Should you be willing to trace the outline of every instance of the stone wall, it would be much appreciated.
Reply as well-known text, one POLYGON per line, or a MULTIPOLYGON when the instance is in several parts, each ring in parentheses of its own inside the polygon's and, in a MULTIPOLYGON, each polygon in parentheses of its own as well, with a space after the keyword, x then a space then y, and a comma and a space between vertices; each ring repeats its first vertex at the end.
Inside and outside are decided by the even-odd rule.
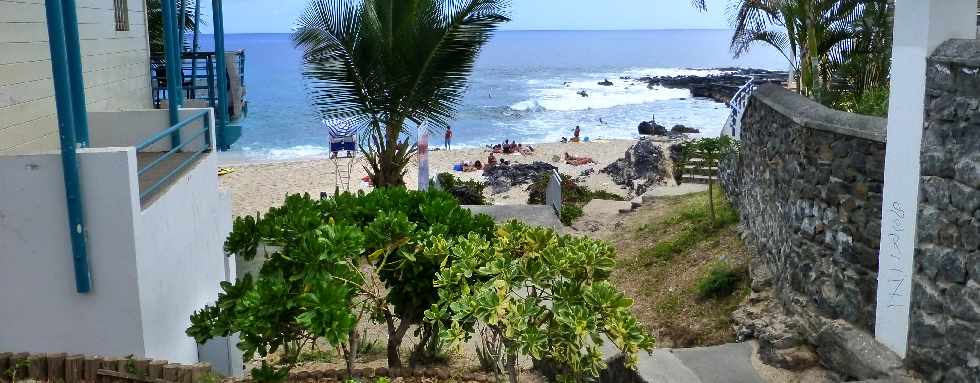
MULTIPOLYGON (((773 323, 787 324, 812 346, 824 364, 848 377, 867 379, 884 375, 886 370, 902 366, 895 355, 891 355, 873 340, 877 276, 877 249, 879 245, 885 146, 885 119, 834 111, 778 86, 765 85, 758 88, 749 103, 743 118, 740 150, 737 156, 722 162, 721 179, 733 203, 740 211, 743 237, 753 250, 753 289, 757 292, 768 291, 790 320, 769 321, 767 325, 751 325, 762 343, 781 343, 795 336, 771 335, 773 323), (887 355, 883 359, 873 354, 887 355)), ((797 346, 794 342, 777 347, 797 346)))
POLYGON ((915 263, 916 268, 913 282, 911 323, 907 363, 912 369, 923 373, 926 380, 934 382, 980 382, 980 129, 980 43, 974 40, 951 40, 939 47, 929 59, 925 108, 925 125, 922 142, 920 196, 915 263))

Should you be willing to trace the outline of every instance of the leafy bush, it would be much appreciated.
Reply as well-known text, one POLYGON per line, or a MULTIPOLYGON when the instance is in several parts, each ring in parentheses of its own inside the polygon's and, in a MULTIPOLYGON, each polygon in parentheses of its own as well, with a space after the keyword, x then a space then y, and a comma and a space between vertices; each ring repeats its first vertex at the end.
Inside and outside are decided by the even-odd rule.
MULTIPOLYGON (((622 196, 601 190, 593 191, 587 187, 576 183, 572 177, 561 173, 562 185, 561 183, 562 195, 562 211, 560 212, 560 221, 568 227, 577 219, 583 215, 582 207, 593 199, 600 199, 620 201, 625 200, 622 196)), ((550 174, 544 174, 527 187, 529 193, 528 200, 528 204, 536 204, 541 205, 546 203, 546 194, 547 186, 550 181, 550 174)))
POLYGON ((574 221, 584 215, 583 209, 577 205, 571 204, 566 204, 562 206, 560 214, 560 219, 563 224, 567 226, 571 226, 574 221))
POLYGON ((882 117, 887 117, 888 111, 890 92, 890 88, 886 86, 865 90, 863 94, 858 95, 853 90, 845 90, 835 97, 830 106, 836 109, 848 112, 866 115, 882 117))
POLYGON ((606 243, 582 237, 560 236, 550 229, 530 226, 513 221, 498 227, 495 238, 488 240, 477 235, 433 242, 426 251, 446 255, 450 262, 439 273, 435 284, 439 289, 440 301, 426 312, 427 320, 437 322, 450 321, 451 325, 441 332, 444 338, 458 346, 473 335, 472 322, 479 322, 501 340, 507 372, 512 383, 516 381, 518 355, 528 355, 535 360, 552 362, 562 367, 563 379, 578 381, 590 380, 606 366, 599 348, 606 338, 627 355, 628 366, 634 366, 638 351, 653 349, 653 340, 639 324, 631 312, 632 302, 607 281, 615 265, 614 249, 606 243))
POLYGON ((459 206, 451 195, 440 191, 409 191, 403 188, 379 188, 367 194, 337 194, 332 198, 313 200, 307 195, 289 195, 283 206, 271 209, 263 216, 237 218, 224 250, 252 261, 261 248, 267 257, 257 276, 246 275, 234 283, 222 282, 218 300, 193 314, 187 333, 201 343, 213 337, 239 332, 246 361, 283 349, 284 367, 272 367, 265 363, 252 374, 257 379, 282 379, 298 358, 299 350, 308 349, 319 338, 344 350, 349 369, 359 349, 355 325, 366 312, 373 319, 386 322, 389 332, 387 348, 389 364, 393 367, 401 366, 397 349, 410 325, 422 323, 424 310, 440 298, 432 282, 446 257, 420 251, 431 244, 431 238, 452 237, 466 234, 489 239, 496 227, 487 215, 474 215, 459 206), (379 289, 374 281, 383 282, 387 289, 379 289), (363 264, 373 264, 374 268, 363 268, 363 264))
MULTIPOLYGON (((594 199, 603 199, 610 200, 623 201, 626 199, 619 195, 601 190, 597 191, 592 191, 587 187, 576 183, 573 178, 565 174, 561 174, 562 183, 561 187, 562 191, 562 204, 578 204, 583 205, 594 199)), ((543 174, 527 187, 529 194, 527 203, 540 205, 546 203, 546 193, 547 187, 550 181, 550 174, 543 174)))
POLYGON ((719 262, 712 267, 706 275, 699 280, 696 286, 696 290, 699 296, 704 299, 713 298, 723 298, 729 296, 737 290, 739 284, 742 280, 742 273, 732 268, 727 263, 719 262))
POLYGON ((488 203, 484 194, 486 184, 475 180, 464 181, 456 177, 449 173, 439 173, 437 178, 442 189, 454 196, 460 205, 487 205, 488 203))

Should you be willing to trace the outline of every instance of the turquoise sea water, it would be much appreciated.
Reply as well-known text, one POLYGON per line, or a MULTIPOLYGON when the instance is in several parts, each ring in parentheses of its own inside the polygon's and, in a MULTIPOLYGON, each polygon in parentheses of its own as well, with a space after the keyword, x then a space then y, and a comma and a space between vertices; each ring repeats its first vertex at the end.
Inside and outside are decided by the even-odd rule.
MULTIPOLYGON (((470 85, 453 125, 456 146, 480 146, 508 139, 531 143, 556 141, 570 134, 576 125, 582 126, 584 136, 595 138, 635 138, 637 124, 655 114, 658 122, 667 126, 682 124, 701 129, 707 135, 716 135, 728 113, 724 105, 707 100, 693 99, 685 89, 650 89, 619 78, 623 76, 633 77, 699 73, 708 68, 745 67, 785 70, 785 60, 773 50, 762 46, 738 60, 732 59, 727 46, 730 32, 725 30, 652 30, 648 31, 501 31, 491 40, 482 52, 470 81, 470 85), (608 78, 616 85, 609 87, 600 86, 596 83, 608 78), (576 93, 586 90, 590 96, 586 99, 576 93)), ((302 74, 301 52, 293 47, 288 34, 231 34, 226 37, 227 50, 246 49, 246 79, 250 112, 243 124, 243 135, 226 158, 250 161, 282 160, 325 155, 327 135, 317 111, 310 103, 302 74)))

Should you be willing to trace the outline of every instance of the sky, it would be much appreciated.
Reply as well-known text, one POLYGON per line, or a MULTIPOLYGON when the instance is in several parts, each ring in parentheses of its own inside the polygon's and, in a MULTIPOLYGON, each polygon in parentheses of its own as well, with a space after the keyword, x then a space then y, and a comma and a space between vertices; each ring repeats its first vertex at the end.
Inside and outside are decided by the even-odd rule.
MULTIPOLYGON (((690 0, 511 0, 510 16, 512 21, 502 26, 503 30, 602 30, 633 29, 684 29, 727 28, 727 20, 725 9, 726 0, 708 0, 709 12, 699 12, 692 7, 690 0)), ((295 21, 305 8, 309 0, 229 0, 224 2, 225 33, 289 33, 295 21)), ((206 8, 210 1, 202 1, 202 8, 206 8)), ((210 15, 210 9, 205 9, 204 13, 210 15)))

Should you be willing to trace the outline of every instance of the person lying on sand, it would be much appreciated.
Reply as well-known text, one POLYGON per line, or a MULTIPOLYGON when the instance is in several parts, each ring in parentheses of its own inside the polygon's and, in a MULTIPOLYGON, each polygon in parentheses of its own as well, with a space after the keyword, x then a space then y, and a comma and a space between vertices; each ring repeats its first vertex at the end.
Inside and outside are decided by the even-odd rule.
POLYGON ((564 154, 566 164, 569 164, 575 166, 585 165, 593 163, 598 163, 590 157, 584 156, 575 156, 568 154, 566 151, 564 154))
POLYGON ((518 144, 517 148, 517 152, 523 155, 530 155, 534 153, 534 148, 529 145, 527 146, 523 146, 522 144, 518 144))
POLYGON ((497 164, 497 160, 493 153, 490 153, 488 157, 487 163, 487 167, 492 167, 496 165, 497 164))
POLYGON ((463 172, 470 172, 474 171, 481 170, 483 169, 483 165, 481 161, 479 160, 478 160, 471 164, 468 160, 463 163, 463 172))

